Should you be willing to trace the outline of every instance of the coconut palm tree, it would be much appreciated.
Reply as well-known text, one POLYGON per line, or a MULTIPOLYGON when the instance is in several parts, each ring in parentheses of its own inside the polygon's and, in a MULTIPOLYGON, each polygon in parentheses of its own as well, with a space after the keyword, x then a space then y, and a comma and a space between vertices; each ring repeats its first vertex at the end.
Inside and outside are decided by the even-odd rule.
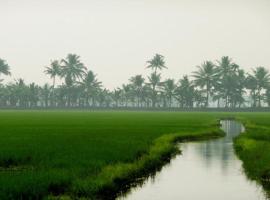
POLYGON ((225 107, 228 107, 229 105, 230 99, 231 101, 230 96, 233 92, 232 91, 234 88, 232 81, 234 80, 235 74, 239 66, 232 62, 232 59, 227 56, 223 56, 220 61, 217 61, 218 65, 217 66, 217 73, 218 77, 216 83, 216 90, 218 89, 221 95, 225 100, 225 107))
POLYGON ((131 100, 133 103, 134 90, 133 88, 134 86, 130 84, 123 84, 122 87, 122 91, 125 104, 125 107, 128 107, 129 100, 131 100))
POLYGON ((41 87, 41 92, 40 90, 41 96, 41 98, 43 106, 47 108, 49 106, 49 102, 51 91, 51 86, 50 88, 49 84, 45 83, 43 87, 41 87))
POLYGON ((155 107, 156 106, 157 96, 158 94, 157 87, 160 86, 161 80, 161 76, 160 74, 156 74, 154 71, 148 78, 149 83, 147 84, 150 85, 151 89, 151 95, 152 107, 155 107))
POLYGON ((243 96, 246 92, 245 90, 246 78, 244 70, 238 68, 235 74, 234 81, 235 79, 235 83, 232 98, 233 103, 233 107, 237 107, 236 106, 238 103, 238 107, 242 107, 241 106, 245 101, 245 100, 243 96))
POLYGON ((256 80, 253 76, 249 75, 246 78, 245 84, 246 90, 247 88, 250 92, 250 95, 252 100, 251 105, 252 107, 256 107, 257 103, 257 98, 256 91, 257 87, 256 84, 256 80))
POLYGON ((148 65, 147 68, 150 68, 155 71, 154 72, 156 75, 157 71, 158 70, 162 70, 164 68, 168 68, 165 65, 164 56, 163 56, 159 54, 155 54, 155 55, 151 60, 147 61, 148 65))
POLYGON ((11 75, 10 71, 10 67, 6 62, 6 61, 0 58, 0 76, 1 74, 6 75, 11 75))
POLYGON ((113 99, 115 103, 115 107, 118 107, 121 99, 121 95, 122 91, 120 88, 118 88, 114 90, 112 94, 112 99, 113 99))
POLYGON ((195 98, 195 91, 193 83, 189 79, 187 75, 186 75, 181 79, 179 81, 179 86, 176 88, 175 93, 175 97, 178 102, 179 102, 179 106, 182 108, 185 107, 189 107, 189 108, 193 107, 194 102, 195 98))
POLYGON ((268 87, 266 91, 266 95, 265 93, 266 98, 266 102, 268 105, 269 108, 270 106, 270 87, 268 87))
POLYGON ((262 97, 263 95, 261 93, 263 89, 268 89, 268 88, 270 84, 270 76, 269 72, 266 68, 262 67, 258 67, 252 70, 252 74, 250 75, 253 80, 254 84, 255 82, 256 91, 257 91, 256 95, 258 99, 258 106, 261 107, 261 103, 262 97))
POLYGON ((84 91, 86 98, 86 105, 90 106, 89 102, 89 98, 91 98, 92 102, 92 107, 95 103, 95 98, 97 95, 97 94, 101 87, 101 83, 102 82, 98 81, 96 74, 94 74, 90 69, 90 72, 89 70, 83 79, 81 83, 80 81, 79 83, 82 87, 84 91))
POLYGON ((49 67, 45 67, 44 73, 50 76, 53 80, 52 91, 52 96, 51 94, 52 100, 52 105, 56 106, 55 105, 55 93, 54 95, 55 91, 55 84, 56 78, 57 76, 61 76, 61 66, 58 60, 54 60, 53 62, 52 60, 49 67))
POLYGON ((33 83, 32 82, 29 86, 30 93, 29 98, 30 107, 36 107, 37 105, 38 99, 39 101, 39 96, 40 88, 37 84, 33 83))
POLYGON ((143 84, 145 79, 141 76, 143 75, 137 75, 132 77, 131 76, 130 81, 132 86, 134 90, 137 100, 137 107, 139 107, 141 100, 142 96, 142 92, 143 84))
POLYGON ((194 81, 195 85, 200 87, 201 88, 205 88, 206 90, 206 101, 205 106, 208 107, 209 105, 209 97, 214 87, 215 82, 217 78, 217 71, 215 65, 210 61, 205 61, 201 66, 197 66, 197 69, 198 71, 193 72, 193 76, 195 79, 194 81))
POLYGON ((61 60, 62 65, 61 68, 61 76, 67 78, 69 83, 70 80, 71 82, 72 85, 77 79, 81 79, 86 72, 86 68, 82 62, 80 60, 80 56, 79 56, 75 54, 68 54, 66 58, 61 60))
POLYGON ((174 79, 168 79, 166 80, 162 83, 162 89, 164 94, 167 99, 168 97, 168 102, 169 100, 168 104, 170 108, 172 105, 172 100, 176 87, 176 85, 174 79))
POLYGON ((68 54, 66 58, 61 60, 62 65, 61 68, 61 77, 65 78, 65 82, 68 89, 68 106, 70 106, 71 97, 70 95, 73 84, 79 79, 81 79, 85 74, 86 68, 82 62, 81 63, 80 58, 78 55, 74 54, 68 54))
POLYGON ((53 84, 52 86, 53 88, 55 87, 55 83, 56 77, 61 75, 61 66, 58 60, 54 60, 53 62, 52 60, 49 67, 45 67, 44 73, 50 76, 50 78, 54 79, 53 80, 53 84))

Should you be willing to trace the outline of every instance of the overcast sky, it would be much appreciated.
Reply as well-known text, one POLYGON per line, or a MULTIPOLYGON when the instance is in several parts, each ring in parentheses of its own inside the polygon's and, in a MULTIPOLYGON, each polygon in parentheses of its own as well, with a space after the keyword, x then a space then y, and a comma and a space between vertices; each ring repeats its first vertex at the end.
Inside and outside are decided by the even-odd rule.
POLYGON ((0 0, 0 58, 7 60, 11 67, 12 77, 5 80, 9 81, 18 78, 24 78, 28 84, 33 81, 41 84, 52 81, 43 72, 45 66, 49 64, 51 59, 61 59, 69 53, 79 54, 83 63, 97 74, 104 86, 112 89, 126 82, 130 76, 137 74, 150 74, 149 70, 145 69, 147 61, 156 53, 164 55, 168 69, 164 71, 163 77, 179 78, 195 70, 197 66, 205 60, 215 60, 224 55, 228 55, 243 68, 248 69, 258 66, 264 66, 270 69, 270 0, 125 0, 11 0, 0 0))

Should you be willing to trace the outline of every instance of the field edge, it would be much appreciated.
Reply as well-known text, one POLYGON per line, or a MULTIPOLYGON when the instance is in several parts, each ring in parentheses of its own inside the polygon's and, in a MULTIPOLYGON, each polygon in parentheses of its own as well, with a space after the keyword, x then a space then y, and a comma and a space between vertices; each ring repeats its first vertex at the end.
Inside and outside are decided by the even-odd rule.
POLYGON ((256 137, 258 136, 254 135, 259 133, 263 135, 265 132, 269 133, 270 129, 263 127, 257 125, 250 120, 241 117, 237 117, 236 120, 242 123, 245 127, 245 131, 234 139, 234 150, 236 155, 242 162, 242 166, 247 177, 251 180, 256 181, 259 185, 263 186, 263 187, 266 192, 267 196, 270 196, 270 168, 268 164, 269 158, 268 154, 265 149, 269 147, 269 140, 261 140, 265 138, 256 137))
POLYGON ((59 199, 63 200, 83 198, 86 197, 92 199, 115 199, 119 194, 127 192, 130 188, 130 187, 141 183, 148 177, 155 174, 157 172, 167 163, 169 163, 172 157, 182 152, 176 144, 180 142, 199 141, 218 138, 224 136, 224 132, 220 128, 218 122, 212 129, 205 132, 195 133, 188 133, 182 134, 176 133, 170 134, 166 134, 154 140, 147 153, 143 154, 142 156, 131 163, 120 163, 112 165, 109 165, 103 168, 97 177, 90 177, 83 180, 78 180, 74 186, 73 186, 71 194, 65 194, 62 196, 55 197, 51 196, 47 199, 59 199))

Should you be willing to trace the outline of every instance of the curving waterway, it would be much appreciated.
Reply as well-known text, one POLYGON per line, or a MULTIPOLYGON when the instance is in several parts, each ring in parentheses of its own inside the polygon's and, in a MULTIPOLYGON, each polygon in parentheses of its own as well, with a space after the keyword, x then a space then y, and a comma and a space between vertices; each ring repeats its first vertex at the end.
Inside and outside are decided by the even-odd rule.
POLYGON ((161 171, 157 173, 154 177, 150 177, 143 182, 143 184, 134 187, 127 193, 122 194, 116 199, 121 200, 162 200, 166 199, 171 200, 194 200, 198 199, 203 200, 267 200, 262 188, 253 181, 250 181, 245 175, 243 171, 241 162, 234 153, 233 146, 233 138, 243 132, 244 128, 240 123, 230 120, 221 120, 221 129, 227 134, 224 138, 207 141, 183 143, 179 144, 179 149, 181 146, 182 154, 177 156, 168 164, 163 167, 161 171))

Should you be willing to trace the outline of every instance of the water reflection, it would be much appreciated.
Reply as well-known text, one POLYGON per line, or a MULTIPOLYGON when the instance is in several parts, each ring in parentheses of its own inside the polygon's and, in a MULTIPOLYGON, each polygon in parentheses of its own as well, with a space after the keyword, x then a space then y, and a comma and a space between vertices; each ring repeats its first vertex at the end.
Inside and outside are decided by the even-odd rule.
POLYGON ((129 193, 118 197, 119 200, 127 199, 132 200, 144 200, 182 199, 186 200, 203 199, 212 200, 210 199, 228 200, 264 200, 266 198, 260 186, 256 185, 256 183, 248 180, 242 170, 241 163, 235 155, 233 149, 233 138, 244 131, 244 127, 240 124, 234 121, 225 120, 221 122, 221 127, 227 135, 223 138, 204 142, 196 142, 180 144, 182 150, 182 154, 173 159, 170 164, 163 167, 161 171, 154 177, 148 179, 140 186, 131 189, 129 193))

